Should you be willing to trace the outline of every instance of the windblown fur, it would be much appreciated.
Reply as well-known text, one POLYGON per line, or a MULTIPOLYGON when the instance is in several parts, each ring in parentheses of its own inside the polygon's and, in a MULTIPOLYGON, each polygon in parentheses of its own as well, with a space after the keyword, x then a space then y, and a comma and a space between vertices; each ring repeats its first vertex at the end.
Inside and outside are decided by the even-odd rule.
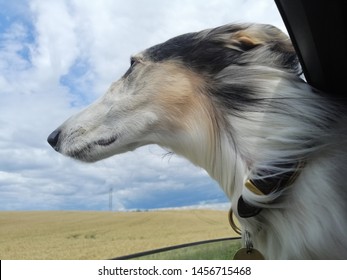
POLYGON ((130 67, 123 77, 112 85, 103 97, 80 113, 70 118, 49 136, 48 141, 58 152, 83 161, 92 162, 148 144, 157 144, 185 157, 195 164, 205 169, 221 186, 231 201, 234 212, 238 217, 236 204, 241 195, 248 204, 261 207, 262 211, 256 216, 249 218, 239 218, 242 228, 250 233, 253 245, 269 259, 347 259, 347 189, 344 176, 347 171, 347 128, 346 109, 336 100, 312 88, 300 78, 301 70, 295 53, 288 37, 273 26, 257 24, 240 24, 225 26, 179 36, 152 47, 132 57, 130 67), (304 162, 295 181, 281 191, 263 195, 256 195, 244 187, 245 179, 263 179, 267 176, 279 176, 291 171, 293 163, 304 162), (258 170, 266 170, 266 176, 258 170))

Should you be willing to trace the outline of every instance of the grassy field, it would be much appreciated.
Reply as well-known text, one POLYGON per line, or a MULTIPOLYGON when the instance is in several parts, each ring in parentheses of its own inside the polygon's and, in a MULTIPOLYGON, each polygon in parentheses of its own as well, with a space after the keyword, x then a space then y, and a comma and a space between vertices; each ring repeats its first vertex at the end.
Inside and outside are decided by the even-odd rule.
POLYGON ((200 245, 178 249, 154 254, 147 255, 142 257, 135 258, 133 259, 140 260, 232 260, 236 252, 241 246, 240 240, 228 240, 226 241, 222 241, 200 245))
POLYGON ((129 212, 79 212, 65 211, 43 212, 0 212, 0 259, 108 259, 120 256, 163 247, 203 240, 236 236, 228 225, 227 212, 206 210, 190 210, 186 211, 129 212))

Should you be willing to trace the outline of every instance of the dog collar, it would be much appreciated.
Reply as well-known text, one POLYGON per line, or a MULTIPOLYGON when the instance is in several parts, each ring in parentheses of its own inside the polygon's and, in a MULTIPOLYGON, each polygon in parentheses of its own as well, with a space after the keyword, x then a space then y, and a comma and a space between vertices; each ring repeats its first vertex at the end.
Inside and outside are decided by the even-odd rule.
MULTIPOLYGON (((258 176, 265 179, 249 179, 245 182, 245 186, 248 190, 257 195, 267 195, 278 192, 284 189, 294 183, 298 176, 304 164, 303 162, 299 162, 295 164, 291 164, 279 165, 277 167, 289 170, 291 170, 284 173, 273 175, 270 171, 266 170, 261 170, 257 172, 258 176)), ((262 208, 260 207, 254 206, 246 202, 241 195, 238 201, 237 209, 238 215, 242 218, 249 218, 257 215, 261 212, 262 208)))

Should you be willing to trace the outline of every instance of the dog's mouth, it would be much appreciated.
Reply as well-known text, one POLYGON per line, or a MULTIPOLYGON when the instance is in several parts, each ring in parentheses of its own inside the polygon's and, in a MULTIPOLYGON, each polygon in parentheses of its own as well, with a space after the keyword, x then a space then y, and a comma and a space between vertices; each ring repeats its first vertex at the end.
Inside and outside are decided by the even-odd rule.
POLYGON ((116 142, 119 138, 119 135, 115 135, 110 138, 106 139, 101 139, 84 145, 84 146, 80 147, 77 149, 70 149, 62 153, 64 154, 75 159, 87 162, 93 162, 99 160, 101 156, 101 158, 108 157, 106 156, 102 156, 103 153, 109 154, 103 148, 105 148, 111 145, 116 142), (95 151, 98 156, 95 157, 95 151), (96 148, 99 147, 101 148, 96 148))

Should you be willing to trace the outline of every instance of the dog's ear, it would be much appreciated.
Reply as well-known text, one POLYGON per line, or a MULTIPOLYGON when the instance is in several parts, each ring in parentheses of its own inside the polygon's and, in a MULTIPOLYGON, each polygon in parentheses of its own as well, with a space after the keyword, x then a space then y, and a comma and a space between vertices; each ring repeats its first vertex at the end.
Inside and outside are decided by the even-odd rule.
POLYGON ((279 29, 271 25, 261 24, 252 24, 245 28, 232 34, 231 38, 232 42, 237 44, 242 49, 246 51, 258 46, 262 45, 275 44, 279 45, 284 51, 289 52, 294 52, 291 42, 288 36, 283 32, 279 29))
POLYGON ((257 24, 252 24, 241 30, 234 32, 231 36, 228 47, 235 48, 245 53, 245 60, 272 65, 277 67, 284 68, 294 73, 299 74, 301 73, 301 69, 299 65, 296 53, 288 35, 287 35, 279 29, 271 25, 257 24))
POLYGON ((248 36, 247 34, 236 34, 236 38, 234 40, 238 47, 243 50, 246 51, 258 46, 262 44, 257 38, 248 36))

